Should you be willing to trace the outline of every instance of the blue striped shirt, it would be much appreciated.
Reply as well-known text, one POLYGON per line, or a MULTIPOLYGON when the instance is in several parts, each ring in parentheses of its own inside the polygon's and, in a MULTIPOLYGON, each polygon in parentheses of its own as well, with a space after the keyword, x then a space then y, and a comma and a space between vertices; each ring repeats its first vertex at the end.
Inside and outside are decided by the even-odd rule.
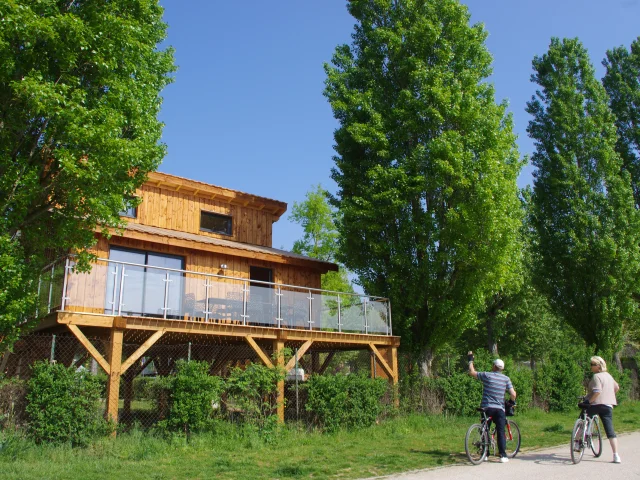
POLYGON ((498 408, 504 410, 505 392, 512 388, 513 388, 510 378, 502 373, 498 372, 478 372, 477 377, 483 384, 483 394, 481 403, 481 407, 488 408, 498 408))

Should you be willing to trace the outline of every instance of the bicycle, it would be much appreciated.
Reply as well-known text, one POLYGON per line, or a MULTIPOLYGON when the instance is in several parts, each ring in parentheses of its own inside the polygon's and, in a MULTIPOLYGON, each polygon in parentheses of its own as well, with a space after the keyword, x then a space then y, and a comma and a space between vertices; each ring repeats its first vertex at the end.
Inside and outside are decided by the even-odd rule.
MULTIPOLYGON (((486 408, 476 408, 481 414, 481 423, 471 425, 468 430, 465 437, 465 451, 468 458, 472 464, 477 465, 483 462, 488 457, 489 453, 494 454, 497 450, 496 426, 491 417, 486 414, 486 408)), ((505 424, 506 448, 506 453, 509 458, 514 458, 519 451, 521 444, 520 430, 517 423, 507 418, 505 424)))
POLYGON ((571 458, 574 464, 578 464, 582 460, 586 448, 589 447, 596 458, 600 456, 602 452, 602 438, 600 424, 601 423, 598 415, 588 416, 587 411, 589 404, 583 401, 577 404, 582 410, 573 427, 570 447, 571 451, 571 458))

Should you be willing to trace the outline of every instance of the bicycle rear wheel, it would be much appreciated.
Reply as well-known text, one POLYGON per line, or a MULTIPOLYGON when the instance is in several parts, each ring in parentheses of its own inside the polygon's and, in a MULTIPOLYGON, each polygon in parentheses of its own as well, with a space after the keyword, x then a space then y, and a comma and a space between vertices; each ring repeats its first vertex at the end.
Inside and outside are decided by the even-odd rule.
POLYGON ((506 453, 509 458, 514 458, 519 451, 521 444, 521 440, 520 431, 518 425, 513 421, 508 419, 505 426, 506 446, 506 453))
POLYGON ((488 434, 481 424, 473 424, 468 430, 465 437, 465 452, 470 462, 475 465, 481 464, 488 453, 488 434))
POLYGON ((592 419, 591 426, 591 435, 590 446, 594 456, 597 458, 602 454, 602 437, 601 432, 600 421, 599 416, 595 415, 592 419))
POLYGON ((571 451, 571 458, 574 464, 578 464, 581 460, 584 454, 585 446, 584 438, 585 436, 585 421, 580 418, 575 422, 572 433, 570 449, 571 451))

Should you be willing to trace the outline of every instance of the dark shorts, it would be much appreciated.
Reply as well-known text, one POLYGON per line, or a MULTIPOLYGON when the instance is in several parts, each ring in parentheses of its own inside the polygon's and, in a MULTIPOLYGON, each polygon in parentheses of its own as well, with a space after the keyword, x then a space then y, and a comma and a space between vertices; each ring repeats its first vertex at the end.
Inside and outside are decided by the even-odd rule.
POLYGON ((587 413, 591 417, 594 415, 598 415, 602 422, 606 435, 608 439, 617 438, 613 427, 612 414, 612 408, 608 406, 604 405, 596 405, 598 404, 589 406, 587 413))

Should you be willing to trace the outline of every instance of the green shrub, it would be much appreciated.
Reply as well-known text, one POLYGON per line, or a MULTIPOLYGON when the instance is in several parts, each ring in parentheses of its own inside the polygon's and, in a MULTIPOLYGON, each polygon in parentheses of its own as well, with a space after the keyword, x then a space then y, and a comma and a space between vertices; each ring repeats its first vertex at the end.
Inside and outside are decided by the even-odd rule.
POLYGON ((266 433, 272 431, 274 427, 274 413, 277 407, 277 382, 284 380, 285 374, 282 368, 271 368, 261 364, 251 363, 245 369, 237 367, 232 370, 226 382, 227 397, 226 401, 227 411, 234 414, 239 414, 243 421, 255 426, 266 433))
POLYGON ((516 412, 521 411, 525 411, 533 406, 534 376, 533 371, 526 365, 517 364, 512 360, 508 358, 505 358, 505 374, 510 378, 515 390, 517 394, 517 407, 516 412))
POLYGON ((482 391, 483 387, 481 382, 466 373, 459 372, 454 374, 449 377, 442 377, 437 380, 443 392, 446 412, 451 414, 472 416, 476 414, 476 410, 480 405, 482 397, 482 391))
POLYGON ((32 378, 28 381, 26 398, 27 402, 26 411, 29 420, 28 433, 37 442, 70 443, 74 445, 85 445, 92 437, 108 432, 109 426, 102 417, 99 406, 101 385, 99 381, 87 371, 77 372, 73 367, 67 368, 61 364, 51 364, 44 361, 35 363, 32 368, 32 378))
POLYGON ((575 361, 576 356, 565 352, 555 352, 550 359, 538 367, 534 374, 535 390, 538 400, 542 402, 543 407, 551 411, 564 411, 575 409, 579 396, 584 395, 585 391, 584 384, 585 368, 575 361))
POLYGON ((209 364, 205 362, 178 360, 176 364, 176 374, 164 379, 165 387, 170 391, 169 402, 169 412, 168 417, 161 426, 169 429, 182 431, 189 436, 192 431, 202 430, 211 425, 214 404, 219 404, 224 383, 220 377, 209 375, 209 364))
POLYGON ((133 381, 133 400, 146 400, 153 399, 153 386, 156 381, 156 377, 150 377, 136 376, 133 381))
POLYGON ((306 405, 306 410, 311 412, 316 416, 316 421, 328 431, 334 431, 340 428, 365 427, 373 424, 383 410, 381 399, 387 391, 387 381, 379 378, 371 379, 364 375, 347 375, 312 375, 304 387, 308 392, 308 399, 306 405))

